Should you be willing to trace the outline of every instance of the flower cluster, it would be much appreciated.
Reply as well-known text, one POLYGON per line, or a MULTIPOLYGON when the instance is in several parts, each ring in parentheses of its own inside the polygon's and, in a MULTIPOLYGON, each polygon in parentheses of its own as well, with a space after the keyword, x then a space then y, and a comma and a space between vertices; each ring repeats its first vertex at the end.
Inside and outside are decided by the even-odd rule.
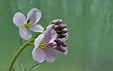
POLYGON ((66 43, 64 42, 67 40, 68 36, 68 30, 66 29, 67 25, 62 25, 61 22, 62 24, 62 20, 60 19, 56 19, 58 20, 54 20, 53 23, 54 24, 55 24, 54 30, 56 31, 57 35, 57 37, 55 41, 57 43, 57 47, 56 45, 55 49, 65 53, 66 56, 68 52, 67 50, 68 48, 66 43))
POLYGON ((55 50, 57 50, 65 53, 65 56, 68 52, 67 48, 68 49, 66 42, 65 44, 66 39, 67 41, 68 35, 68 30, 66 29, 67 25, 62 25, 62 23, 61 25, 62 21, 61 19, 53 20, 51 24, 44 29, 41 25, 37 24, 36 23, 40 20, 41 16, 41 14, 40 10, 39 10, 35 8, 34 8, 30 10, 27 15, 27 20, 25 17, 22 13, 18 12, 14 15, 13 20, 14 24, 18 27, 19 27, 20 35, 23 39, 28 40, 31 38, 32 34, 33 33, 30 31, 39 32, 43 33, 41 34, 35 39, 34 44, 35 46, 32 52, 33 58, 35 60, 40 63, 44 61, 45 60, 49 62, 53 62, 57 57, 57 54, 55 50))
POLYGON ((68 52, 67 48, 68 49, 66 42, 65 44, 66 39, 67 41, 68 35, 68 30, 66 29, 67 25, 62 25, 61 22, 62 24, 62 20, 61 20, 57 19, 59 20, 54 20, 52 24, 48 26, 44 32, 42 33, 44 34, 39 35, 38 38, 35 39, 35 47, 32 53, 34 60, 38 61, 40 63, 44 61, 45 60, 49 62, 53 62, 57 57, 57 54, 55 50, 54 49, 58 50, 65 53, 65 56, 68 52))

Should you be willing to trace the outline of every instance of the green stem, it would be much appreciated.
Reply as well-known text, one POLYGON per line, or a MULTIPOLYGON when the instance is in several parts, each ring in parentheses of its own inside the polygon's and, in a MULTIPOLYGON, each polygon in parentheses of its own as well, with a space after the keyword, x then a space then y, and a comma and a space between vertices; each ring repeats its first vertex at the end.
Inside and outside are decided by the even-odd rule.
POLYGON ((29 43, 29 45, 34 45, 34 43, 29 43))
POLYGON ((39 63, 35 65, 28 70, 29 71, 30 71, 41 64, 42 63, 39 63))
POLYGON ((50 25, 54 23, 52 20, 49 24, 50 25))
POLYGON ((20 36, 20 44, 22 47, 22 38, 20 36))
POLYGON ((18 56, 27 45, 29 45, 29 43, 32 43, 39 34, 42 34, 40 33, 38 34, 33 38, 28 41, 23 45, 22 45, 15 55, 11 62, 9 69, 9 71, 11 71, 12 68, 15 61, 18 56))

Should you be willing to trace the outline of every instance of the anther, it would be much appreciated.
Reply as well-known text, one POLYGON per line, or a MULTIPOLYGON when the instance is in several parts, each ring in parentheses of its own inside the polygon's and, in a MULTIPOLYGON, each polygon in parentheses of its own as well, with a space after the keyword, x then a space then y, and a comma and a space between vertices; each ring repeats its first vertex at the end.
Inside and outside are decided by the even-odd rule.
POLYGON ((28 24, 30 21, 30 19, 28 19, 27 22, 28 24))

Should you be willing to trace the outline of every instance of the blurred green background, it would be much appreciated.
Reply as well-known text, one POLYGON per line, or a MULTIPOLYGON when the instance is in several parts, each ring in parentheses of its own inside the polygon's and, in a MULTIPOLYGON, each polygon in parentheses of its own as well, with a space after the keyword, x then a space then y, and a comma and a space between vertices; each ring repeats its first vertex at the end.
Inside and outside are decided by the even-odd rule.
MULTIPOLYGON (((37 8, 42 11, 42 16, 40 21, 37 23, 45 27, 54 19, 61 19, 63 20, 63 24, 67 24, 68 26, 69 34, 69 38, 67 42, 68 46, 68 51, 69 51, 68 55, 65 56, 62 52, 56 52, 58 53, 58 57, 53 63, 49 63, 45 61, 36 69, 32 71, 113 71, 113 0, 0 0, 0 71, 8 71, 9 66, 12 59, 15 54, 19 48, 20 47, 19 38, 19 29, 13 23, 12 19, 15 13, 17 12, 21 12, 26 16, 28 11, 29 11, 33 8, 37 8)), ((32 66, 36 64, 37 64, 37 62, 33 60, 32 55, 31 53, 34 47, 35 46, 29 46, 24 49, 24 50, 19 56, 16 61, 13 67, 17 70, 15 71, 20 71, 20 65, 23 64, 24 68, 28 69, 32 66)), ((33 37, 35 34, 37 33, 33 33, 33 37)), ((23 43, 26 42, 23 39, 23 43)))

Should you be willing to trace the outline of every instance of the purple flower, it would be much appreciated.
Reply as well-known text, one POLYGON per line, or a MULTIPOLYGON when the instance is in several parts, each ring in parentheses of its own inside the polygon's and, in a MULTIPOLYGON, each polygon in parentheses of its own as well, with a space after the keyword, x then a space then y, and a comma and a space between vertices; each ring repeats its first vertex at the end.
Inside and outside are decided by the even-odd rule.
POLYGON ((57 57, 57 54, 53 47, 51 45, 55 43, 53 43, 57 36, 57 33, 53 30, 55 29, 50 28, 46 30, 46 32, 45 30, 43 34, 41 34, 36 38, 34 43, 35 47, 32 52, 33 58, 35 60, 40 63, 44 61, 45 60, 49 62, 53 62, 57 57))
POLYGON ((41 14, 40 10, 39 10, 35 8, 34 8, 30 10, 27 15, 27 20, 25 17, 22 13, 18 12, 14 15, 13 20, 14 24, 18 27, 19 27, 19 31, 21 31, 19 33, 22 38, 26 40, 29 40, 31 38, 32 34, 31 30, 32 31, 37 32, 43 32, 43 27, 41 25, 37 24, 36 23, 40 20, 41 16, 41 14))

